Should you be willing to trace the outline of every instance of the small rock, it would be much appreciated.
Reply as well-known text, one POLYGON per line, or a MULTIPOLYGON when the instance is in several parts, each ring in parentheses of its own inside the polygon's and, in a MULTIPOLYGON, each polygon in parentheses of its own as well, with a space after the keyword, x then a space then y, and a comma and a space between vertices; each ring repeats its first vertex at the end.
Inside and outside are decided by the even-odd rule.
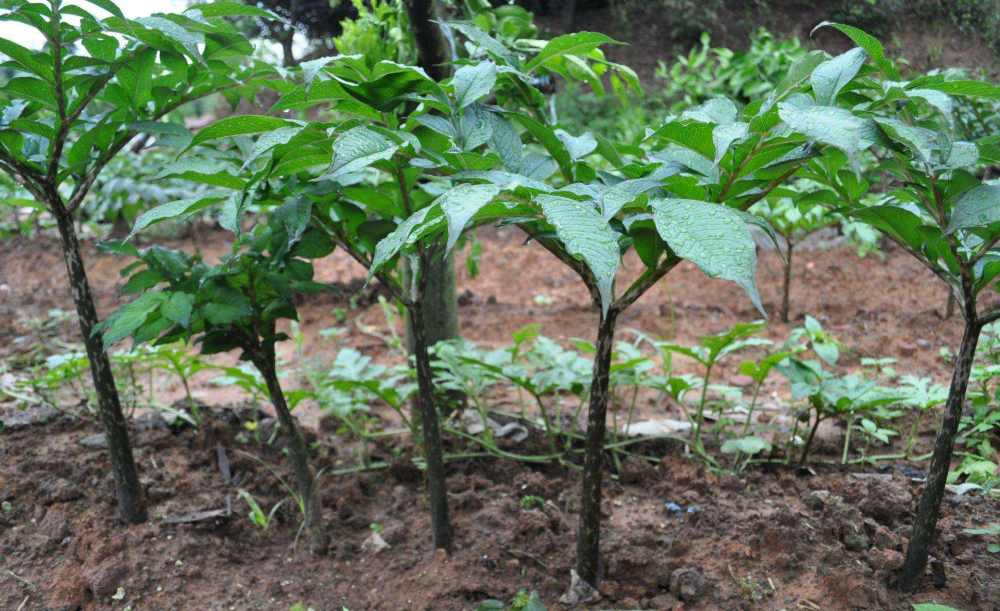
POLYGON ((362 551, 367 553, 376 554, 390 547, 390 545, 384 540, 380 534, 376 532, 372 532, 372 534, 363 542, 361 547, 362 551))
POLYGON ((71 534, 69 522, 65 512, 55 507, 50 507, 43 518, 38 524, 38 530, 46 539, 48 546, 54 546, 58 544, 71 534))
POLYGON ((34 406, 23 409, 16 408, 0 410, 0 421, 5 429, 14 430, 47 423, 60 415, 59 411, 51 407, 42 405, 44 406, 34 406))
POLYGON ((904 560, 903 554, 900 551, 874 548, 868 554, 867 559, 870 566, 877 571, 884 571, 889 572, 897 570, 902 567, 904 560))
POLYGON ((913 496, 902 484, 890 479, 881 481, 873 480, 867 482, 866 492, 859 505, 859 509, 865 514, 884 524, 891 524, 897 517, 907 515, 912 508, 913 496))
POLYGON ((79 487, 66 479, 58 478, 48 478, 42 482, 39 488, 40 495, 45 505, 50 505, 56 503, 60 503, 73 501, 82 498, 83 495, 79 487))
POLYGON ((112 596, 125 579, 128 572, 126 565, 118 558, 113 558, 97 566, 97 567, 86 575, 89 587, 95 598, 102 599, 112 596))
POLYGON ((859 552, 867 550, 870 546, 869 538, 862 532, 855 531, 845 534, 843 541, 846 549, 855 552, 859 552))
POLYGON ((931 348, 932 344, 928 339, 920 338, 915 341, 918 347, 924 350, 931 348))
POLYGON ((645 607, 653 609, 664 609, 662 610, 673 609, 677 604, 677 599, 667 594, 661 594, 651 599, 645 607))
POLYGON ((688 603, 694 602, 703 595, 706 589, 706 581, 704 576, 699 569, 693 568, 681 568, 672 572, 670 579, 670 592, 681 600, 688 603))
POLYGON ((571 569, 571 583, 569 589, 560 597, 559 602, 567 606, 571 607, 596 601, 600 599, 600 593, 588 583, 580 578, 575 569, 571 569))
POLYGON ((752 387, 755 383, 754 379, 749 376, 743 375, 735 375, 731 380, 731 382, 734 386, 741 387, 752 387))
POLYGON ((803 501, 805 505, 814 511, 821 511, 827 504, 830 498, 830 492, 827 490, 815 490, 807 494, 803 501))
POLYGON ((78 444, 86 448, 98 450, 103 449, 107 449, 108 445, 105 435, 102 433, 91 434, 78 440, 78 444))

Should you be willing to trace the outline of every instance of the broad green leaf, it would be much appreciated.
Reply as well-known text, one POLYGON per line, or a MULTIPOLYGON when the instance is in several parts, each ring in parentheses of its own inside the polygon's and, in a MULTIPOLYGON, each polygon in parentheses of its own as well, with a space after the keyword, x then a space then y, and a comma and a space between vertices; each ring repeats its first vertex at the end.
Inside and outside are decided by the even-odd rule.
POLYGON ((751 455, 755 455, 762 452, 770 451, 771 445, 769 442, 762 438, 754 436, 728 439, 721 446, 721 452, 728 454, 741 453, 751 455))
POLYGON ((164 294, 157 292, 146 292, 130 303, 123 306, 111 315, 102 325, 105 345, 110 346, 131 335, 143 325, 150 314, 158 308, 164 299, 164 294))
POLYGON ((955 204, 952 212, 948 229, 949 233, 959 230, 986 226, 1000 221, 1000 185, 988 185, 984 184, 974 188, 963 194, 955 204))
POLYGON ((884 47, 880 41, 857 27, 828 21, 824 21, 817 25, 812 32, 824 27, 833 27, 850 38, 856 44, 864 50, 886 77, 898 81, 901 77, 893 62, 886 57, 884 47))
POLYGON ((249 5, 243 2, 233 1, 218 1, 214 2, 192 5, 185 10, 185 14, 196 11, 209 18, 216 17, 241 16, 246 16, 261 17, 267 19, 280 19, 276 14, 270 11, 249 5))
POLYGON ((938 134, 930 129, 909 125, 899 120, 886 118, 876 118, 875 121, 889 138, 903 145, 911 151, 919 161, 925 164, 930 164, 933 160, 938 134))
POLYGON ((559 239, 569 254, 585 263, 594 276, 601 299, 602 312, 606 314, 613 299, 613 283, 620 261, 620 251, 618 243, 618 235, 592 204, 552 195, 540 195, 536 199, 549 223, 553 225, 559 239))
POLYGON ((245 184, 243 179, 230 173, 231 166, 221 161, 192 157, 186 157, 165 166, 153 179, 160 179, 171 177, 176 177, 195 182, 232 189, 242 189, 245 184))
POLYGON ((817 66, 810 76, 810 81, 817 104, 834 106, 838 94, 857 74, 863 65, 867 56, 864 50, 858 46, 817 66))
POLYGON ((972 168, 979 162, 980 158, 979 148, 974 143, 963 141, 956 141, 952 143, 948 158, 942 165, 945 169, 968 169, 972 168))
POLYGON ((52 58, 48 54, 30 50, 10 40, 0 37, 0 54, 6 55, 26 70, 42 78, 46 81, 50 83, 54 81, 54 76, 53 69, 51 65, 52 58))
POLYGON ((204 128, 196 133, 189 148, 211 140, 228 137, 261 133, 285 127, 290 127, 299 125, 295 122, 275 117, 260 115, 236 115, 224 118, 204 128))
POLYGON ((184 199, 171 202, 158 206, 140 215, 136 220, 132 230, 128 237, 130 239, 137 233, 154 224, 168 220, 181 220, 199 211, 214 205, 224 198, 217 196, 209 196, 207 197, 184 199))
POLYGON ((967 80, 955 80, 953 81, 929 82, 921 82, 921 88, 931 89, 943 92, 951 95, 992 99, 1000 99, 1000 85, 990 83, 981 81, 967 80))
POLYGON ((735 282, 745 290, 756 308, 765 315, 756 285, 756 246, 747 226, 739 212, 724 205, 694 200, 676 199, 658 199, 650 202, 656 228, 662 238, 677 256, 694 263, 711 278, 721 278, 735 282))
POLYGON ((586 132, 578 136, 574 136, 565 131, 557 128, 554 133, 564 145, 572 160, 576 161, 592 153, 597 147, 597 141, 591 133, 586 132))
POLYGON ((913 611, 963 611, 961 610, 944 604, 932 603, 913 603, 913 611))
POLYGON ((388 138, 377 132, 362 126, 358 126, 351 129, 341 135, 333 145, 334 156, 331 168, 324 178, 334 179, 352 172, 356 172, 369 166, 377 161, 390 159, 398 149, 398 145, 388 138))
POLYGON ((812 106, 801 108, 782 102, 779 106, 779 116, 791 129, 813 140, 833 146, 852 156, 866 149, 875 143, 877 129, 872 121, 864 120, 855 116, 851 112, 841 108, 824 106, 812 106))
POLYGON ((736 122, 726 125, 719 125, 715 127, 712 133, 712 137, 715 150, 714 163, 718 164, 732 145, 745 139, 749 134, 749 124, 742 122, 736 122))
POLYGON ((207 303, 200 309, 204 314, 206 319, 213 325, 228 325, 237 322, 251 313, 250 309, 246 304, 240 303, 207 303))
POLYGON ((542 65, 552 59, 564 55, 583 55, 604 44, 619 44, 615 40, 604 34, 586 31, 559 36, 550 40, 540 52, 525 65, 525 69, 529 72, 542 65))
POLYGON ((388 235, 378 242, 368 275, 369 279, 379 272, 385 264, 395 257, 411 238, 412 232, 426 220, 431 211, 441 211, 438 207, 430 206, 421 209, 402 222, 388 235))
POLYGON ((124 14, 113 0, 85 0, 88 2, 108 12, 117 17, 124 18, 124 14))
POLYGON ((548 152, 558 164, 563 175, 568 180, 572 181, 572 158, 565 145, 553 129, 524 114, 518 113, 512 115, 516 121, 522 125, 548 152))
POLYGON ((484 61, 477 64, 463 66, 456 71, 452 82, 454 89, 457 107, 460 111, 490 93, 494 86, 497 76, 497 66, 491 62, 484 61))
POLYGON ((173 292, 168 300, 164 302, 160 309, 162 315, 167 319, 184 327, 188 327, 194 303, 194 298, 191 294, 179 292, 173 292))
POLYGON ((491 201, 501 190, 494 185, 482 184, 477 185, 469 184, 463 184, 450 189, 438 198, 435 202, 440 207, 446 218, 448 225, 448 235, 446 249, 446 254, 450 252, 460 237, 467 224, 481 208, 491 201))
POLYGON ((198 46, 204 44, 204 36, 199 32, 190 31, 171 20, 156 15, 148 17, 140 18, 135 21, 147 28, 155 30, 161 33, 169 39, 181 45, 187 53, 198 61, 205 63, 198 46))

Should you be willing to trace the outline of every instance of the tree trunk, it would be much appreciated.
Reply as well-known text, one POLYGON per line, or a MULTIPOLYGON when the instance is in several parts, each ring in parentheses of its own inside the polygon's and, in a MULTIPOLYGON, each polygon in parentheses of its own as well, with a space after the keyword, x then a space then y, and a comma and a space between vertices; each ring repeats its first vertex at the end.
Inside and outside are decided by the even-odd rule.
POLYGON ((785 261, 783 283, 783 295, 780 316, 783 323, 789 323, 790 297, 790 292, 792 272, 793 254, 794 246, 792 242, 786 239, 787 248, 786 253, 787 260, 785 261))
POLYGON ((405 0, 408 15, 419 57, 419 64, 431 78, 439 82, 447 77, 450 71, 448 65, 449 59, 448 48, 442 32, 435 21, 438 17, 435 13, 433 0, 405 0))
POLYGON ((416 401, 421 419, 426 468, 427 489, 431 511, 433 543, 436 549, 450 550, 452 541, 452 530, 449 517, 443 451, 437 411, 434 399, 434 385, 427 340, 424 334, 425 330, 421 322, 424 318, 424 298, 427 291, 420 291, 414 304, 407 310, 413 335, 413 352, 419 389, 416 401))
POLYGON ((58 203, 49 205, 56 220, 62 242, 64 257, 77 311, 79 325, 89 362, 98 405, 98 414, 105 432, 116 487, 119 515, 126 523, 143 523, 147 518, 147 511, 132 452, 126 422, 122 411, 109 357, 100 334, 94 332, 98 319, 89 283, 81 256, 79 244, 72 217, 58 203))
POLYGON ((596 589, 599 579, 600 516, 602 492, 603 459, 611 359, 617 312, 612 309, 600 322, 593 367, 588 413, 588 426, 586 434, 584 467, 581 500, 581 509, 577 537, 576 571, 580 578, 596 589))
POLYGON ((974 320, 967 320, 964 333, 954 369, 944 414, 936 439, 930 468, 918 506, 904 564, 900 574, 899 588, 905 591, 911 591, 916 588, 927 564, 930 546, 934 537, 941 504, 952 457, 955 437, 957 433, 964 405, 968 383, 982 325, 974 320))
POLYGON ((297 424, 289 409, 276 372, 274 351, 272 346, 268 354, 261 355, 255 364, 264 378, 281 427, 285 432, 288 444, 288 454, 294 474, 297 490, 302 499, 304 527, 309 536, 311 550, 315 553, 324 553, 329 542, 323 529, 322 510, 318 496, 315 491, 315 477, 309 462, 308 450, 305 441, 297 424))

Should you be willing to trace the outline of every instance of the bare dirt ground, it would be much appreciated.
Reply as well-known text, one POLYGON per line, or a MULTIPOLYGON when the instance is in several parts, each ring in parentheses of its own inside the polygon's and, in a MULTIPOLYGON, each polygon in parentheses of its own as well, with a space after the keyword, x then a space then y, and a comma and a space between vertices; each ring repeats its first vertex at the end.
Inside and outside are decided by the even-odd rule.
MULTIPOLYGON (((578 496, 576 471, 487 460, 450 462, 449 485, 458 536, 450 558, 433 553, 419 471, 408 466, 409 443, 374 447, 372 459, 393 465, 377 471, 332 475, 356 462, 351 450, 330 431, 316 428, 317 467, 329 470, 321 485, 324 512, 335 543, 328 557, 314 557, 295 547, 297 513, 287 501, 266 532, 252 525, 236 488, 248 489, 267 510, 286 496, 275 476, 287 473, 280 449, 236 439, 242 422, 252 416, 237 394, 200 382, 194 394, 214 408, 202 429, 174 431, 146 413, 133 420, 137 458, 152 505, 148 524, 123 528, 115 523, 107 451, 79 444, 99 430, 67 409, 47 423, 0 432, 0 516, 0 609, 56 609, 285 609, 298 601, 318 609, 471 609, 486 598, 510 599, 518 590, 537 590, 550 610, 567 584, 572 558, 578 496), (364 545, 378 523, 389 548, 377 552, 364 545), (210 520, 177 524, 169 521, 207 510, 224 510, 210 520), (526 495, 545 499, 542 507, 523 508, 526 495)), ((678 447, 662 445, 642 449, 660 463, 628 462, 606 485, 603 600, 594 609, 908 609, 911 601, 935 601, 966 609, 1000 609, 1000 559, 962 530, 1000 520, 998 504, 973 496, 946 499, 934 564, 921 590, 911 598, 886 587, 890 572, 899 563, 908 531, 907 517, 920 488, 911 478, 923 465, 896 463, 850 469, 819 464, 810 472, 783 467, 754 468, 739 476, 716 476, 681 456, 678 447), (671 514, 667 502, 677 503, 684 511, 671 514)), ((857 259, 850 247, 804 251, 796 259, 792 324, 770 323, 765 336, 780 342, 808 311, 849 348, 842 364, 850 370, 865 356, 897 357, 899 371, 947 379, 948 365, 938 357, 938 347, 956 344, 961 323, 941 320, 946 295, 940 283, 902 252, 857 259)), ((593 338, 596 316, 578 279, 512 230, 483 232, 482 275, 472 280, 460 264, 462 335, 487 346, 508 343, 513 330, 534 321, 553 339, 593 338)), ((51 308, 73 309, 56 241, 43 239, 0 243, 0 358, 15 364, 30 358, 29 347, 44 340, 38 323, 51 308)), ((684 264, 630 310, 619 326, 686 343, 759 316, 739 289, 684 264)), ((301 357, 284 345, 285 360, 294 368, 299 358, 325 362, 346 345, 385 360, 392 358, 384 343, 363 330, 385 324, 377 303, 350 308, 342 292, 302 303, 301 318, 306 339, 301 357), (316 331, 339 323, 348 330, 335 340, 319 338, 316 331), (332 309, 344 308, 347 320, 335 323, 332 309)), ((101 255, 88 245, 85 256, 103 315, 115 306, 124 261, 101 255)), ((758 281, 769 312, 779 301, 780 267, 775 253, 762 251, 758 281)), ((321 280, 357 287, 362 271, 337 253, 317 265, 321 280)), ((205 230, 173 245, 217 256, 226 249, 220 234, 205 230)), ((782 407, 785 382, 776 375, 767 388, 770 403, 782 407)), ((645 414, 681 417, 671 406, 648 404, 645 414)), ((72 319, 56 328, 55 337, 75 341, 72 319)), ((836 438, 819 448, 819 460, 836 453, 836 438)), ((925 448, 933 435, 929 419, 919 439, 925 448)), ((734 363, 720 371, 719 382, 734 377, 734 363)), ((638 273, 638 261, 625 261, 630 275, 638 273)), ((317 420, 306 408, 303 422, 317 420)))

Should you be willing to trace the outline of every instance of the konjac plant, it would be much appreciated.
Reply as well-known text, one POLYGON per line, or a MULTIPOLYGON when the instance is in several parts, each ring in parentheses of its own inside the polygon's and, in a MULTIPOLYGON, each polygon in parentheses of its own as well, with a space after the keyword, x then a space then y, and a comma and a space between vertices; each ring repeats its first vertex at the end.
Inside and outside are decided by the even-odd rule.
POLYGON ((591 295, 598 320, 589 402, 575 571, 565 602, 573 603, 594 599, 599 578, 600 505, 612 345, 618 318, 637 300, 683 260, 691 261, 709 276, 730 280, 743 287, 759 311, 763 309, 755 284, 756 249, 748 224, 767 225, 745 211, 782 185, 828 145, 841 148, 849 157, 864 149, 864 138, 824 138, 826 130, 791 128, 783 118, 786 113, 816 121, 832 113, 846 132, 863 124, 850 111, 832 106, 840 90, 852 82, 860 69, 857 50, 832 59, 815 53, 794 67, 771 96, 742 109, 721 97, 670 119, 649 134, 640 147, 618 147, 587 134, 571 135, 546 124, 539 115, 531 113, 529 76, 532 68, 566 61, 566 55, 587 53, 606 41, 598 34, 582 33, 553 39, 535 56, 526 58, 468 25, 462 32, 500 67, 504 78, 518 85, 510 93, 499 87, 498 97, 510 118, 522 126, 528 151, 544 150, 551 160, 548 171, 527 176, 511 170, 487 168, 462 174, 495 194, 490 198, 443 199, 404 222, 378 249, 404 250, 447 247, 466 231, 486 223, 514 224, 580 276, 591 295), (622 256, 633 248, 646 269, 622 290, 614 290, 622 256))
POLYGON ((979 337, 984 326, 1000 318, 1000 306, 980 304, 982 291, 993 288, 1000 268, 1000 185, 982 181, 980 167, 983 163, 996 163, 1000 153, 993 139, 985 138, 977 142, 963 141, 954 134, 953 97, 1000 99, 1000 87, 985 82, 951 79, 945 74, 925 76, 907 81, 876 39, 853 27, 837 24, 820 24, 835 27, 864 49, 873 66, 864 79, 858 79, 844 96, 853 105, 863 126, 858 133, 884 153, 880 171, 889 182, 888 197, 876 206, 864 206, 846 202, 842 211, 875 227, 928 268, 951 288, 964 320, 963 335, 955 359, 942 421, 937 433, 930 468, 913 522, 913 528, 898 585, 905 590, 915 589, 924 571, 935 532, 979 337))
POLYGON ((126 19, 113 0, 90 2, 109 16, 99 17, 83 7, 56 0, 40 3, 23 0, 1 0, 0 19, 34 28, 46 41, 42 50, 31 50, 7 39, 0 39, 0 52, 7 57, 0 97, 0 170, 12 176, 56 221, 79 323, 97 396, 98 412, 107 440, 121 519, 133 523, 145 521, 147 513, 108 353, 95 329, 99 322, 74 223, 93 186, 109 162, 140 133, 158 134, 184 128, 161 120, 189 102, 221 91, 239 100, 239 88, 251 78, 245 62, 252 46, 224 17, 232 15, 270 15, 265 11, 234 2, 194 5, 181 14, 158 14, 135 20, 126 19))
MULTIPOLYGON (((143 291, 138 298, 120 308, 99 326, 108 345, 131 336, 136 343, 168 344, 179 341, 198 343, 204 355, 240 350, 240 359, 251 363, 262 377, 285 438, 296 484, 296 498, 303 515, 303 529, 308 533, 311 550, 321 554, 327 546, 314 470, 310 466, 307 445, 290 409, 279 379, 275 344, 290 337, 277 327, 282 319, 297 320, 295 295, 325 290, 325 286, 314 282, 311 260, 325 256, 333 250, 333 243, 322 233, 308 227, 311 214, 311 202, 296 199, 272 210, 268 223, 256 223, 249 231, 243 231, 244 194, 235 194, 226 205, 220 222, 235 235, 230 253, 214 266, 180 251, 155 246, 140 252, 130 243, 116 245, 116 250, 140 259, 127 269, 131 275, 129 283, 143 291)), ((192 201, 183 200, 157 207, 138 218, 133 233, 159 222, 184 216, 215 202, 216 197, 192 201)))

